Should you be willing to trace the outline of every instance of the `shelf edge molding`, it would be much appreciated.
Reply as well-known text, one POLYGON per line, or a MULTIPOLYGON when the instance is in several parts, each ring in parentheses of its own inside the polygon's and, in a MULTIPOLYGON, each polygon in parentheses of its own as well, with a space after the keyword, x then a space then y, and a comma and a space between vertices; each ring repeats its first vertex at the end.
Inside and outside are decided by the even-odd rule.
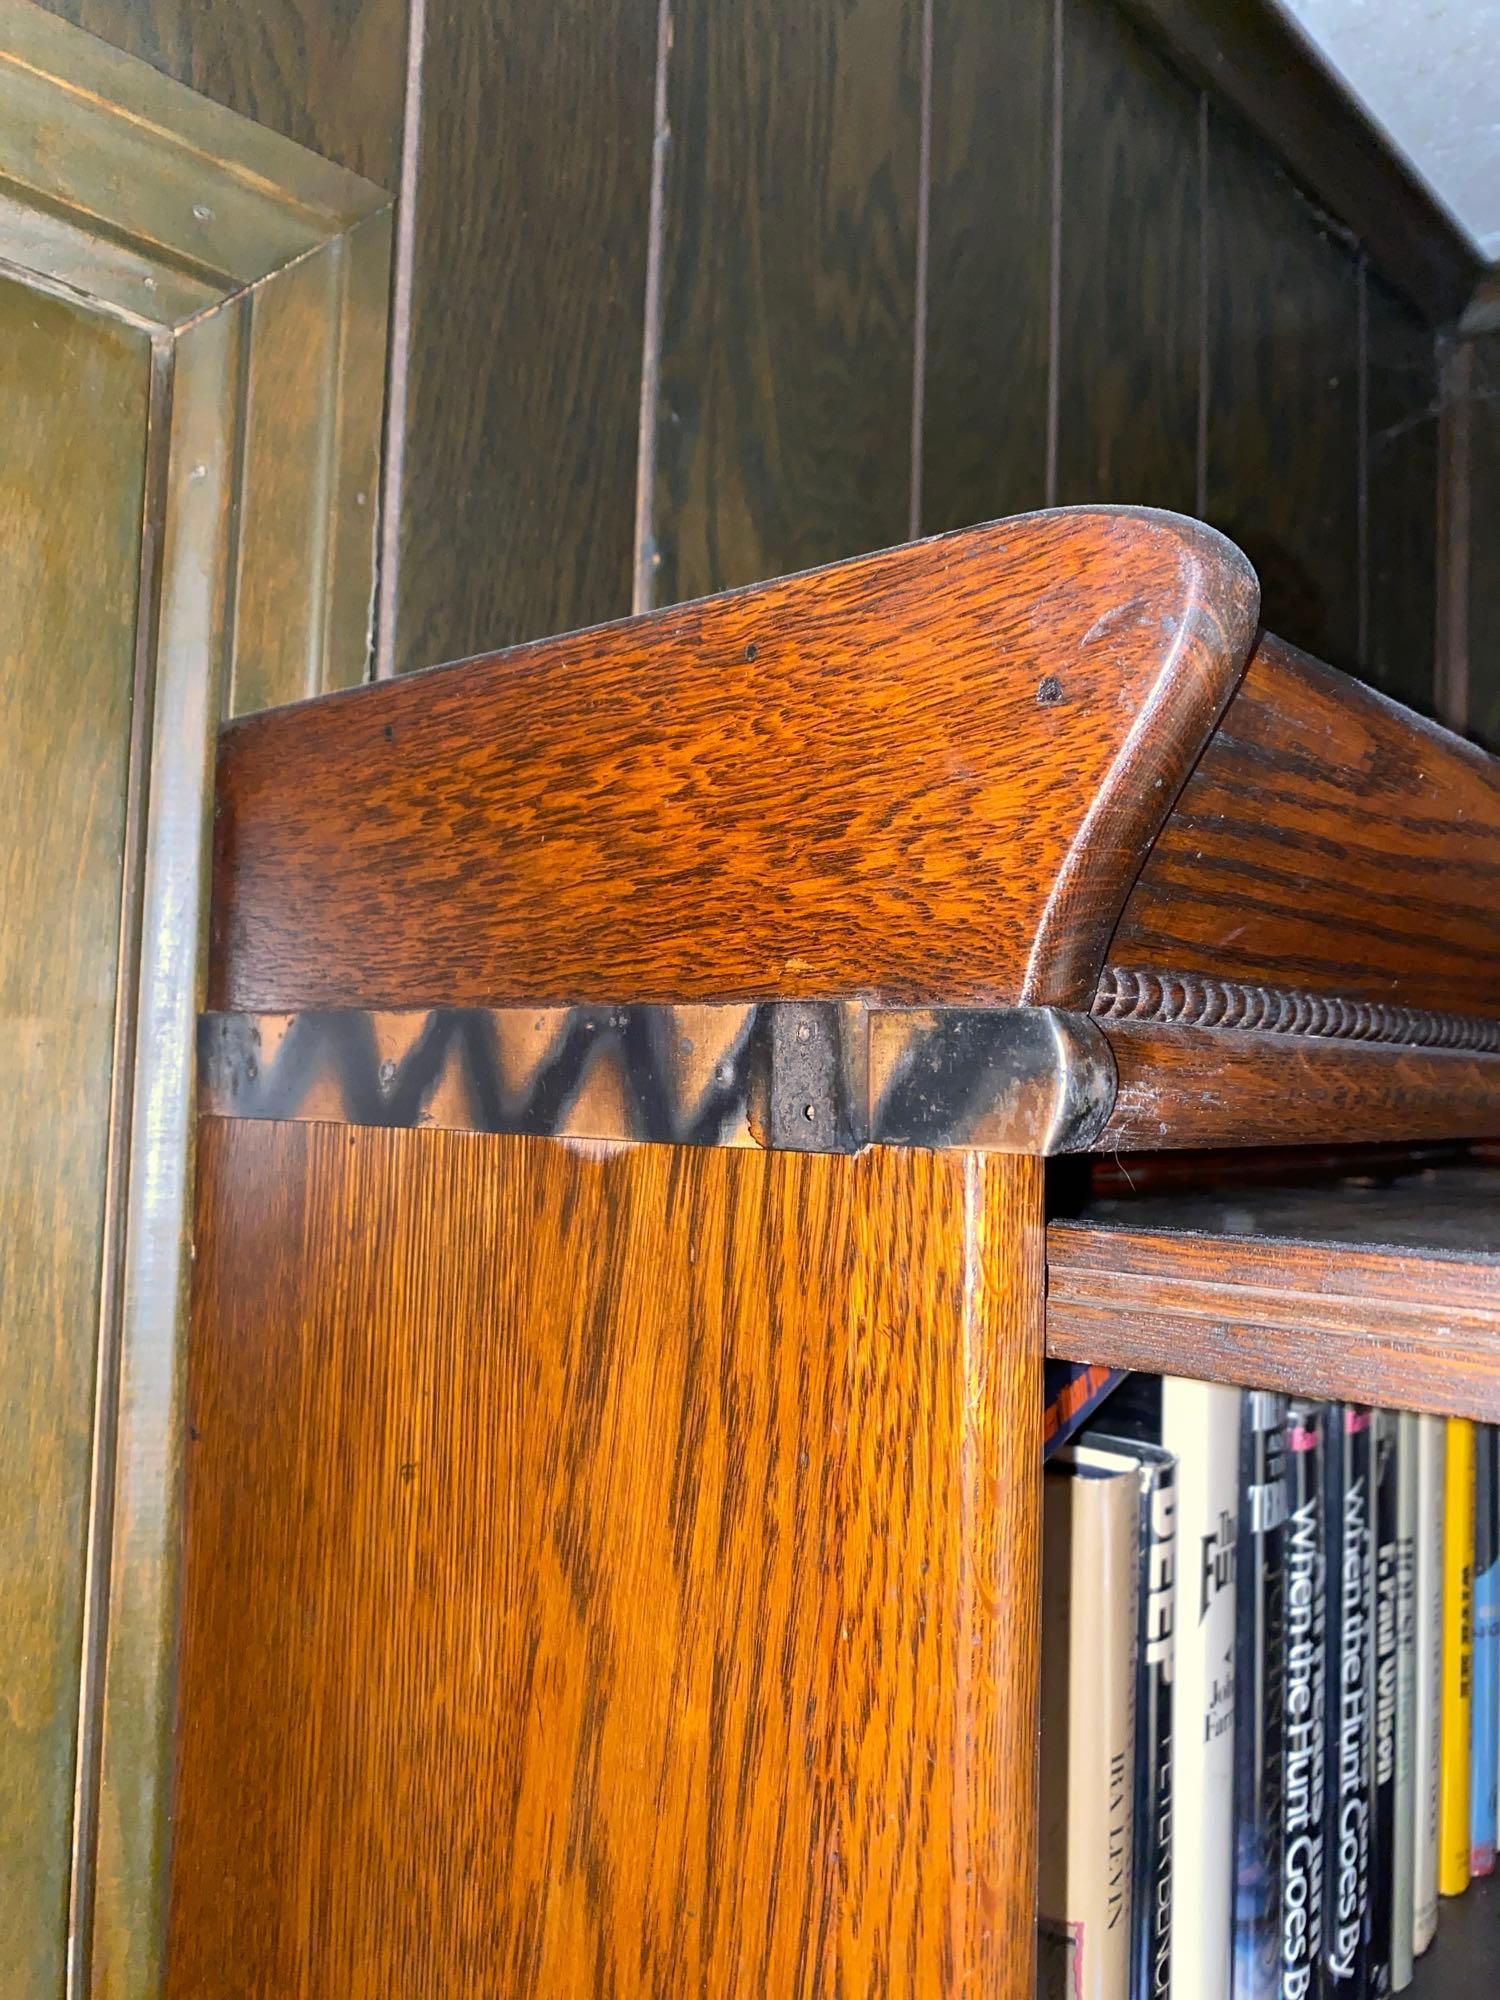
POLYGON ((1061 1221, 1048 1228, 1047 1353, 1053 1358, 1286 1390, 1296 1393, 1500 1421, 1500 1298, 1494 1261, 1258 1237, 1107 1227, 1061 1221))

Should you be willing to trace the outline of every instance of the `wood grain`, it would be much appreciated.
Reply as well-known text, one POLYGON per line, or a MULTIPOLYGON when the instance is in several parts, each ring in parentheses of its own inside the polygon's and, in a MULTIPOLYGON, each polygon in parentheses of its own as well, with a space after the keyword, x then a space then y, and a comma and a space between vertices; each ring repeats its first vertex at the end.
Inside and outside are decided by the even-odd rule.
POLYGON ((217 102, 394 191, 399 177, 408 0, 254 0, 254 5, 204 4, 204 0, 41 0, 51 10, 217 102))
POLYGON ((1113 963, 1183 973, 1206 973, 1429 1009, 1500 1015, 1500 932, 1493 917, 1500 888, 1500 767, 1480 752, 1268 636, 1260 642, 1222 725, 1208 746, 1126 904, 1108 955, 1113 963))
POLYGON ((1117 1068, 1117 1091, 1110 1117, 1094 1143, 1099 1151, 1320 1144, 1335 1136, 1343 1144, 1500 1137, 1500 1055, 1396 1047, 1307 1036, 1105 1023, 1105 1031, 1117 1068))
POLYGON ((298 1011, 309 1006, 882 995, 919 1001, 1012 998, 1087 1005, 1126 883, 1234 682, 1253 616, 1253 583, 1234 551, 1189 521, 1107 512, 1027 517, 397 684, 368 688, 229 726, 220 755, 213 1006, 224 1011, 298 1011))
POLYGON ((1467 631, 1468 648, 1463 726, 1491 749, 1500 752, 1500 592, 1500 333, 1493 332, 1465 344, 1469 354, 1468 467, 1467 631))
POLYGON ((1391 1189, 1345 1184, 1280 1192, 1257 1187, 1205 1196, 1192 1193, 1100 1202, 1088 1219, 1053 1223, 1048 1230, 1048 1353, 1054 1357, 1291 1390, 1301 1394, 1495 1419, 1500 1410, 1500 1244, 1496 1240, 1494 1172, 1426 1173, 1391 1189))
POLYGON ((1438 397, 1435 334, 1372 272, 1366 271, 1368 573, 1360 673, 1390 695, 1428 714, 1436 714, 1437 437, 1438 397))
POLYGON ((1224 106, 1248 121, 1273 158, 1283 161, 1326 210, 1366 241, 1376 262, 1433 325, 1453 320, 1463 309, 1484 269, 1474 246, 1384 133, 1372 123, 1344 84, 1311 55, 1294 22, 1275 6, 1260 3, 1225 6, 1221 0, 1122 0, 1144 26, 1224 106))
POLYGON ((391 213, 380 211, 257 286, 247 302, 248 342, 244 372, 232 668, 226 710, 235 715, 363 681, 370 666, 391 250, 391 213))
POLYGON ((674 10, 668 106, 672 137, 666 193, 655 495, 656 603, 680 600, 894 544, 908 534, 921 122, 922 0, 702 0, 674 10))
POLYGON ((394 667, 405 670, 621 615, 630 607, 656 49, 656 8, 631 0, 567 0, 541 9, 522 0, 431 0, 426 9, 410 329, 396 364, 406 369, 398 576, 382 585, 395 598, 394 667))
POLYGON ((6 1108, 0 1175, 0 1561, 5 1579, 0 1669, 0 1996, 20 2000, 62 1993, 68 1927, 96 1369, 105 1271, 113 1248, 107 1223, 116 1006, 150 364, 148 336, 6 278, 0 282, 0 338, 9 418, 0 452, 0 510, 8 578, 0 605, 0 1005, 0 1097, 6 1108))
POLYGON ((1207 407, 1204 515, 1247 552, 1262 583, 1262 619, 1270 629, 1345 669, 1356 666, 1359 634, 1360 419, 1358 270, 1353 249, 1328 234, 1314 210, 1262 152, 1211 106, 1206 195, 1207 407))
POLYGON ((1032 1972, 1041 1348, 1041 1179, 1037 1161, 876 1151, 841 1160, 206 1121, 201 1152, 180 1791, 170 1993, 352 1999, 400 1993, 1030 1993, 1032 1972))
POLYGON ((1052 7, 1029 0, 993 0, 981 7, 944 0, 934 7, 924 379, 920 432, 920 526, 929 532, 953 529, 1046 504, 1052 182, 1052 7))
POLYGON ((1059 11, 1063 38, 1056 500, 1065 503, 1123 502, 1199 512, 1198 431, 1202 347, 1199 95, 1162 60, 1112 0, 1072 0, 1059 11))
POLYGON ((99 1432, 91 1569, 109 1601, 87 1658, 86 1718, 98 1793, 88 1758, 80 1758, 79 1878, 70 1920, 71 1985, 116 2000, 159 2000, 164 1966, 180 1593, 185 1356, 192 1248, 195 1023, 203 988, 214 746, 228 656, 242 319, 233 308, 205 315, 177 338, 168 393, 153 385, 152 428, 164 414, 165 448, 147 519, 158 558, 148 637, 155 659, 135 714, 132 779, 138 833, 130 851, 128 1034, 116 1045, 123 1134, 116 1358, 98 1377, 99 1432))

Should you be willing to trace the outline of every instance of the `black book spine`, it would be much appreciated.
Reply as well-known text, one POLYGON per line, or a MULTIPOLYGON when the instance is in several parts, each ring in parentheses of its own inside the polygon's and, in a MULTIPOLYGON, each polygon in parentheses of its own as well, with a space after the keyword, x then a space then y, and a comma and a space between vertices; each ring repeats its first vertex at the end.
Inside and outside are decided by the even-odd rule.
POLYGON ((1398 1604, 1397 1417, 1393 1412, 1375 1412, 1370 1427, 1373 1489, 1373 1601, 1369 1627, 1372 1656, 1373 1721, 1371 1789, 1369 1993, 1379 2000, 1391 1995, 1391 1957, 1394 1883, 1392 1871, 1395 1842, 1397 1619, 1398 1604))
POLYGON ((1138 2000, 1167 2000, 1170 1992, 1172 1895, 1171 1840, 1172 1786, 1172 1686, 1175 1651, 1174 1600, 1177 1549, 1175 1460, 1165 1460, 1146 1469, 1142 1496, 1135 1760, 1135 1824, 1131 1993, 1138 2000))
POLYGON ((1283 1600, 1282 1549, 1287 1493, 1282 1454, 1286 1398, 1268 1391, 1246 1390, 1241 1400, 1239 1544, 1236 1557, 1236 1696, 1234 1812, 1234 2000, 1276 2000, 1280 1990, 1283 1691, 1283 1600))
POLYGON ((1319 2000, 1323 1992, 1324 1796, 1326 1709, 1326 1594, 1323 1483, 1327 1405, 1294 1399, 1289 1406, 1284 1436, 1288 1513, 1283 1546, 1283 1591, 1284 1611, 1281 1982, 1281 2000, 1319 2000))
POLYGON ((1328 1994, 1365 2000, 1369 1962, 1370 1894, 1370 1776, 1373 1720, 1370 1681, 1372 1654, 1369 1632, 1372 1554, 1371 1412, 1357 1405, 1331 1405, 1325 1481, 1329 1687, 1327 1713, 1324 1952, 1328 1994))

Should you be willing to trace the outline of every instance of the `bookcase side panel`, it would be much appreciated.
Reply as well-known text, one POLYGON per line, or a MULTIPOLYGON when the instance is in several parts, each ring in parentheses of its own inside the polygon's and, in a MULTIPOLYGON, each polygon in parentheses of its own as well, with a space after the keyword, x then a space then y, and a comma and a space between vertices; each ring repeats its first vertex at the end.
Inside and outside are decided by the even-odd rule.
POLYGON ((170 1991, 358 1996, 405 1992, 975 1992, 1017 2000, 1032 1989, 1043 1209, 1039 1161, 873 1149, 854 1158, 647 1147, 210 1119, 203 1126, 192 1378, 182 1745, 170 1991))

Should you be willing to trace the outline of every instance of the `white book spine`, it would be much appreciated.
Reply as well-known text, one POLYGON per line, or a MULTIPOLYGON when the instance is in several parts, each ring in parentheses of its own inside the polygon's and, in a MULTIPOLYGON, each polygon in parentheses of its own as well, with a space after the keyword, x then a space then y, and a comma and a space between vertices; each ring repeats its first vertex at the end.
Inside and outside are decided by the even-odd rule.
POLYGON ((1443 1536, 1446 1446, 1445 1419, 1424 1415, 1417 1417, 1417 1514, 1415 1540, 1415 1645, 1413 1821, 1413 1953, 1424 1953, 1435 1935, 1438 1909, 1438 1847, 1443 1611, 1443 1536))
POLYGON ((1174 1912, 1171 1975, 1171 2000, 1197 2000, 1228 1993, 1231 1975, 1233 1851, 1235 1612, 1234 1564, 1237 1532, 1240 1391, 1168 1377, 1162 1384, 1162 1444, 1178 1456, 1177 1658, 1173 1702, 1173 1797, 1172 1856, 1174 1912))
POLYGON ((1390 1864, 1392 1871, 1391 1985, 1396 1992, 1406 1988, 1414 1975, 1414 1863, 1416 1820, 1415 1700, 1416 1696, 1416 1543, 1418 1516, 1418 1417, 1405 1412, 1396 1419, 1396 1681, 1394 1838, 1390 1864))

